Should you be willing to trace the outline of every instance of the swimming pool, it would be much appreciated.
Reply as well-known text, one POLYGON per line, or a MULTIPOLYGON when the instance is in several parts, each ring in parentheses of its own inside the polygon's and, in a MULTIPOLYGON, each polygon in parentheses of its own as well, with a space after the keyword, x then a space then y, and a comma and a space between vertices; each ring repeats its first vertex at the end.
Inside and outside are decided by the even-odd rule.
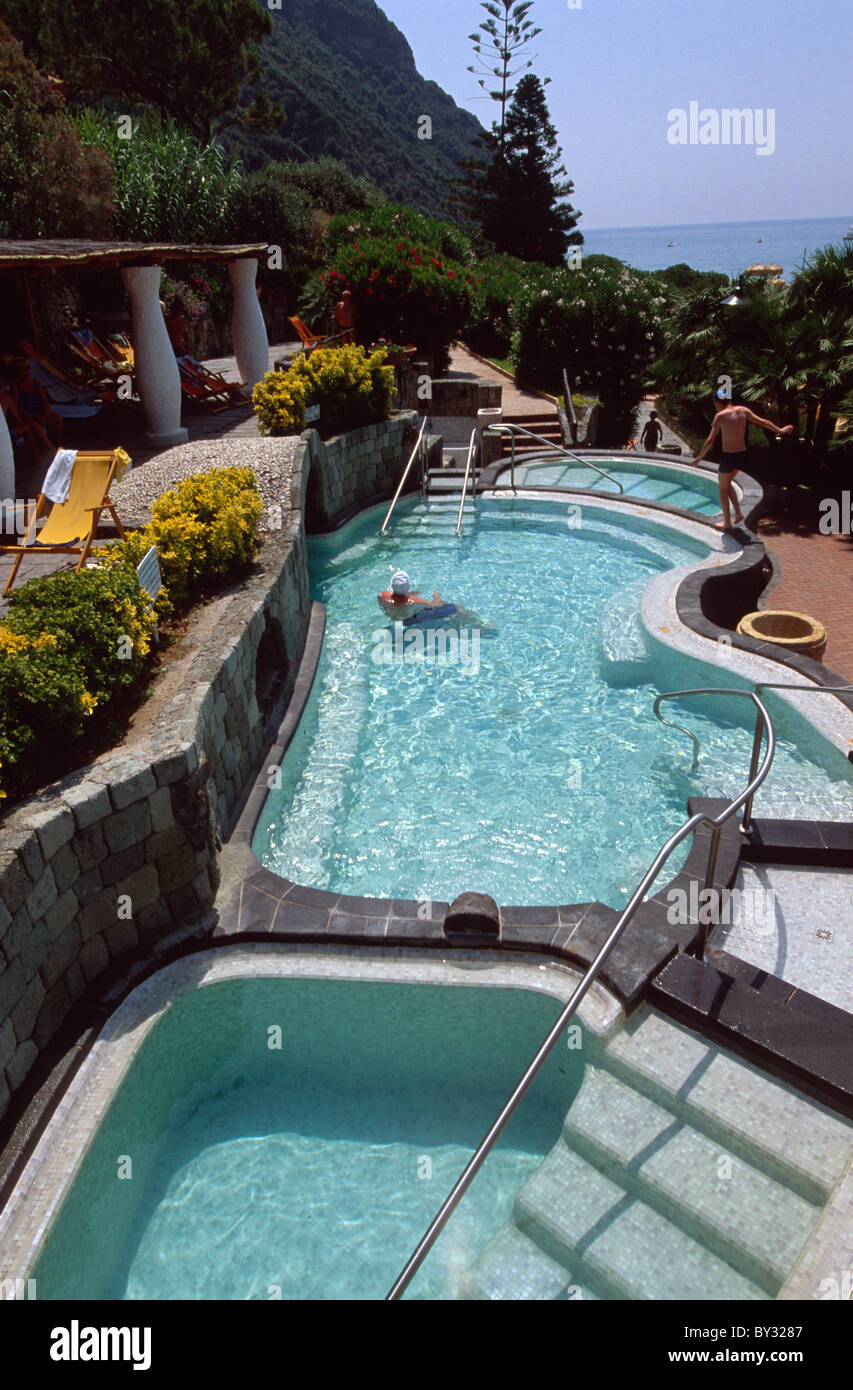
MULTIPOLYGON (((291 951, 271 944, 208 950, 164 968, 134 990, 104 1026, 50 1121, 0 1219, 0 1280, 31 1279, 37 1299, 378 1299, 384 1296, 574 986, 576 976, 562 967, 457 950, 449 962, 419 952, 345 951, 330 946, 291 951)), ((420 1299, 749 1299, 816 1296, 824 1274, 836 1267, 847 1236, 842 1188, 853 1177, 853 1128, 847 1121, 646 1007, 627 1021, 608 992, 595 984, 405 1294, 420 1299), (841 1203, 828 1223, 829 1201, 841 1203)))
MULTIPOLYGON (((641 595, 655 576, 708 559, 710 545, 650 520, 584 504, 504 497, 479 501, 460 541, 447 507, 407 500, 396 511, 392 534, 378 537, 381 509, 367 511, 334 535, 310 540, 313 595, 327 604, 327 629, 314 689, 254 833, 253 850, 267 867, 302 884, 356 895, 449 901, 466 888, 488 892, 501 904, 623 903, 665 838, 684 821, 688 796, 736 794, 746 782, 752 730, 741 710, 691 707, 677 720, 698 731, 704 752, 695 772, 684 737, 662 727, 652 715, 657 690, 740 682, 653 642, 640 619, 641 595), (460 650, 456 663, 441 664, 441 652, 393 650, 392 627, 376 605, 376 595, 401 564, 424 592, 460 601, 495 628, 460 650)), ((853 788, 844 756, 777 702, 779 747, 762 814, 811 814, 833 819, 853 810, 853 788)), ((672 876, 687 853, 669 862, 672 876)))
MULTIPOLYGON (((39 1299, 381 1299, 518 1077, 519 1059, 534 1051, 560 1010, 557 1001, 533 990, 281 977, 221 980, 172 999, 136 1053, 86 1156, 33 1271, 39 1299)), ((411 1297, 452 1298, 459 1274, 510 1215, 515 1196, 559 1137, 562 1118, 582 1082, 583 1051, 563 1049, 552 1057, 489 1160, 489 1168, 414 1286, 411 1297)))
MULTIPOLYGON (((698 468, 687 468, 668 461, 647 459, 627 460, 624 454, 612 456, 589 453, 590 461, 621 484, 624 497, 636 500, 658 502, 710 517, 720 511, 717 477, 698 468)), ((608 478, 599 476, 591 469, 570 459, 556 460, 552 457, 516 463, 515 480, 517 488, 548 488, 593 490, 604 495, 618 495, 618 490, 608 478)), ((507 486, 510 474, 505 472, 498 479, 497 488, 507 486)))

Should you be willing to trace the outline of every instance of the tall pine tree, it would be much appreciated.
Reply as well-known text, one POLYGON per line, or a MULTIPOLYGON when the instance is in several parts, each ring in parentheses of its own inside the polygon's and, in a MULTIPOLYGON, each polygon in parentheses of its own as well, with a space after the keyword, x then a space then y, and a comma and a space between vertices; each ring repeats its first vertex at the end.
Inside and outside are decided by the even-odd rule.
POLYGON ((580 215, 567 200, 575 189, 560 161, 562 153, 548 110, 542 82, 533 74, 526 74, 518 83, 502 129, 497 124, 478 142, 486 157, 464 165, 465 185, 463 204, 468 217, 479 225, 485 238, 499 250, 529 261, 539 261, 552 266, 562 264, 569 246, 583 244, 583 235, 575 228, 580 215))

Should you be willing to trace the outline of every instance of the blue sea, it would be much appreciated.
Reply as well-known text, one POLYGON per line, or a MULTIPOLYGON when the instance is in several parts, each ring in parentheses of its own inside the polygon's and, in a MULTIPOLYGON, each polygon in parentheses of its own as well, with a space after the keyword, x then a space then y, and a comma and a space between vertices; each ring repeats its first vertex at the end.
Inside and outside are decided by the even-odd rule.
POLYGON ((784 278, 791 278, 813 252, 828 244, 841 244, 853 221, 852 208, 850 217, 788 220, 777 220, 589 230, 584 227, 584 254, 601 253, 613 256, 636 268, 646 270, 664 269, 674 264, 685 263, 695 269, 720 271, 734 277, 751 265, 774 263, 782 266, 784 278))

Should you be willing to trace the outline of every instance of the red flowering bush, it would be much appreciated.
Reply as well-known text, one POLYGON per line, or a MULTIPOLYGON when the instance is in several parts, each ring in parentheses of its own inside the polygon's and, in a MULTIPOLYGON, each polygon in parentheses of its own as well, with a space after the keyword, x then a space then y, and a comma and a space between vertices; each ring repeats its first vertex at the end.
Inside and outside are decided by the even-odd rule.
POLYGON ((395 341, 416 343, 418 348, 440 354, 463 329, 470 310, 473 274, 465 265, 442 254, 440 250, 399 232, 396 236, 369 236, 341 245, 321 277, 326 305, 331 309, 347 288, 351 291, 357 310, 356 329, 358 340, 368 344, 381 336, 395 341))

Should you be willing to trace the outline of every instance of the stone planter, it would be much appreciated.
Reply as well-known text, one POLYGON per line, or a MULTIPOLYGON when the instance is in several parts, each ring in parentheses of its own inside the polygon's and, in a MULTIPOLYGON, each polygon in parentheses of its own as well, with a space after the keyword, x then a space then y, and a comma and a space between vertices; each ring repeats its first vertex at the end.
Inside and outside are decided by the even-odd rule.
POLYGON ((737 631, 741 634, 763 641, 770 641, 791 651, 797 652, 818 661, 822 660, 827 640, 826 630, 819 622, 804 614, 778 610, 766 610, 745 615, 738 624, 737 631))

